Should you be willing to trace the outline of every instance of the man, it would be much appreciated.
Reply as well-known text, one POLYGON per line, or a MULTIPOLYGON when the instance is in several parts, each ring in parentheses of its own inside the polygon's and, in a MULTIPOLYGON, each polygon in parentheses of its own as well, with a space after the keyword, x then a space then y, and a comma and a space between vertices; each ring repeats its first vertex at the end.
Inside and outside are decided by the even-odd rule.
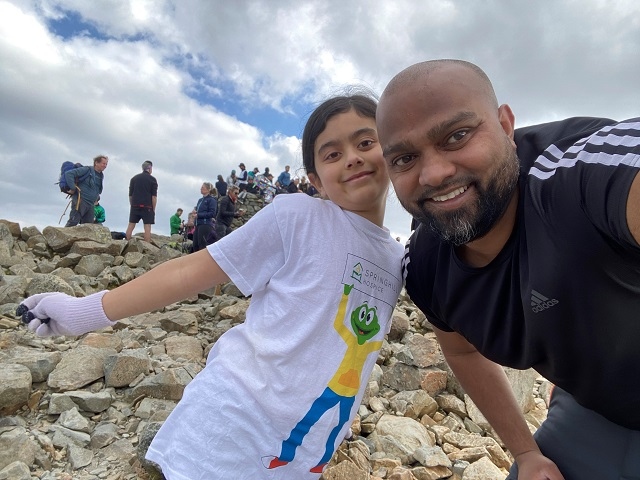
POLYGON ((290 182, 286 189, 287 193, 296 193, 300 192, 300 190, 298 186, 299 184, 299 179, 295 176, 290 182))
POLYGON ((103 190, 104 171, 107 167, 108 163, 108 156, 100 155, 93 159, 93 166, 84 166, 72 169, 66 172, 65 179, 70 190, 71 194, 71 208, 69 219, 65 225, 67 227, 88 223, 94 223, 94 205, 103 190))
POLYGON ((291 176, 289 172, 290 170, 290 166, 286 165, 284 170, 278 177, 276 181, 276 185, 279 189, 286 190, 289 185, 291 181, 291 176))
POLYGON ((640 385, 635 380, 640 364, 640 174, 640 120, 617 123, 604 119, 573 119, 514 131, 514 117, 508 105, 498 105, 492 85, 482 70, 466 62, 448 60, 419 63, 398 74, 384 90, 377 112, 379 137, 394 189, 401 203, 420 223, 410 239, 405 265, 406 289, 431 322, 448 364, 516 459, 509 480, 640 479, 640 385), (555 384, 547 419, 532 438, 500 364, 522 369, 532 367, 555 384))
POLYGON ((244 211, 240 210, 236 213, 235 206, 238 198, 239 188, 235 186, 229 186, 227 192, 227 196, 221 198, 218 206, 218 210, 216 218, 216 233, 219 239, 227 235, 232 231, 231 224, 234 218, 244 215, 244 211))
POLYGON ((256 195, 260 195, 260 189, 259 189, 257 184, 255 181, 255 176, 252 171, 248 177, 247 185, 245 187, 245 191, 246 193, 250 193, 256 195))
POLYGON ((183 212, 183 209, 179 208, 178 208, 175 214, 170 217, 170 234, 172 235, 176 234, 180 234, 182 223, 181 216, 183 212))
POLYGON ((126 234, 126 240, 130 239, 136 224, 141 220, 143 221, 144 231, 144 241, 151 243, 151 227, 155 222, 155 213, 157 198, 157 191, 158 187, 157 180, 152 175, 152 171, 153 165, 151 161, 146 161, 142 163, 142 172, 131 178, 129 188, 130 214, 129 222, 126 234))
POLYGON ((227 180, 226 182, 228 186, 235 185, 237 186, 238 184, 238 179, 236 173, 237 172, 233 169, 232 168, 231 173, 227 178, 227 180))

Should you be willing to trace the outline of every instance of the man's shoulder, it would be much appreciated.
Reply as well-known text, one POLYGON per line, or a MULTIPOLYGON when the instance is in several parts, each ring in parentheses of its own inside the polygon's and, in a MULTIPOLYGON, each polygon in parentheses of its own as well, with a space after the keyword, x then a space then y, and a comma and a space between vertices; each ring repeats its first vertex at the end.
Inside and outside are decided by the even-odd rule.
POLYGON ((514 133, 514 140, 516 144, 518 157, 526 164, 530 163, 552 145, 553 145, 563 152, 580 140, 593 134, 603 128, 618 123, 610 118, 589 117, 572 117, 563 120, 528 126, 516 129, 514 133))

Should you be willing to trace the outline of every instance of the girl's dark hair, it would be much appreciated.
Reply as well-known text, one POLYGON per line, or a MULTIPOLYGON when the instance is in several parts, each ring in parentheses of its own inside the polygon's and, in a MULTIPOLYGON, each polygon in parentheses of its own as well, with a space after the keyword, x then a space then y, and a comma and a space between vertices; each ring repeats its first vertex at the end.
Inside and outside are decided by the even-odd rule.
POLYGON ((360 116, 367 118, 372 118, 375 120, 377 104, 377 100, 372 92, 359 90, 358 94, 335 96, 325 101, 314 110, 307 121, 302 136, 302 150, 303 164, 307 174, 311 173, 316 174, 314 154, 315 142, 317 138, 324 130, 328 121, 335 116, 353 110, 360 116))

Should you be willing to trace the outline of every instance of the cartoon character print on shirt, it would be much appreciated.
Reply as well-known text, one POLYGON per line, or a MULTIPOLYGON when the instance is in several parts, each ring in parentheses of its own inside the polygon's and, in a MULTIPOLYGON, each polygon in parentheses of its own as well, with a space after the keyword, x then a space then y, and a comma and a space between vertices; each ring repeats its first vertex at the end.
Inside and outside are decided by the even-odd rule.
POLYGON ((316 466, 309 470, 313 473, 321 473, 333 454, 338 433, 349 419, 351 410, 360 387, 360 379, 363 367, 369 353, 378 351, 382 345, 382 341, 367 342, 381 330, 376 307, 368 305, 367 301, 355 308, 350 315, 350 329, 345 326, 344 321, 348 299, 354 285, 345 284, 341 300, 334 321, 333 326, 347 345, 347 350, 337 370, 322 393, 313 403, 305 415, 292 430, 288 438, 283 441, 280 455, 272 458, 267 468, 272 469, 285 465, 294 459, 297 446, 301 445, 304 438, 325 412, 339 405, 339 422, 332 430, 327 440, 324 454, 316 466))

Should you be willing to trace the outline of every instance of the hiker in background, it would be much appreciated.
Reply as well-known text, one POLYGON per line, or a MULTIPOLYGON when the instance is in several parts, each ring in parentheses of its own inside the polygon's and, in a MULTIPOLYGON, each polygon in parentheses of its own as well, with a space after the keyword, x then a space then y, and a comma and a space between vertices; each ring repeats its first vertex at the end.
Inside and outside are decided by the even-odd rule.
POLYGON ((94 223, 102 225, 105 222, 106 218, 106 214, 105 209, 101 206, 99 202, 100 200, 100 196, 99 195, 94 204, 94 223))
POLYGON ((93 166, 83 166, 69 170, 64 174, 66 183, 69 189, 68 192, 71 196, 71 209, 69 217, 65 227, 75 226, 79 224, 94 223, 95 216, 94 207, 96 200, 102 192, 103 188, 104 172, 108 164, 108 156, 100 155, 93 159, 93 166))
POLYGON ((299 190, 304 193, 307 193, 308 188, 309 184, 307 180, 306 176, 302 176, 299 182, 298 187, 299 190))
POLYGON ((204 248, 215 240, 214 230, 215 220, 218 208, 217 193, 211 182, 204 182, 201 187, 200 191, 202 196, 198 201, 196 207, 195 232, 193 238, 193 251, 196 252, 204 248))
POLYGON ((190 240, 194 240, 195 224, 197 216, 197 211, 195 206, 192 211, 188 214, 187 221, 185 225, 186 232, 187 238, 190 240))
POLYGON ((281 191, 285 192, 291 181, 290 166, 286 165, 284 171, 280 173, 276 181, 276 187, 281 191))
POLYGON ((238 178, 236 175, 236 170, 232 169, 230 174, 227 178, 226 183, 227 181, 227 187, 234 185, 234 186, 238 186, 238 178))
POLYGON ((227 192, 227 184, 224 180, 222 175, 219 174, 217 177, 217 180, 215 184, 215 188, 217 192, 218 196, 218 198, 225 196, 227 192))
POLYGON ((249 172, 247 184, 245 185, 245 189, 240 191, 238 198, 241 203, 244 203, 244 198, 245 200, 247 194, 250 193, 256 195, 261 195, 260 189, 255 181, 255 175, 253 171, 249 172))
POLYGON ((247 171, 244 163, 240 163, 239 166, 240 171, 237 176, 238 180, 238 186, 241 192, 245 190, 248 180, 248 171, 247 171))
POLYGON ((309 183, 308 187, 307 188, 306 194, 313 197, 319 195, 319 193, 318 191, 313 184, 309 183))
POLYGON ((294 177, 289 184, 286 189, 287 194, 288 193, 298 193, 300 192, 299 185, 299 179, 296 177, 294 177))
POLYGON ((159 466, 167 479, 234 479, 317 480, 346 435, 357 413, 384 340, 402 286, 401 263, 404 248, 382 227, 389 182, 375 127, 376 102, 368 96, 356 95, 329 99, 313 112, 305 127, 302 140, 303 160, 310 180, 322 191, 327 200, 300 195, 282 195, 256 214, 247 224, 204 250, 157 265, 153 270, 115 289, 79 298, 60 293, 44 293, 25 299, 22 309, 36 335, 77 335, 116 324, 114 320, 155 310, 231 280, 251 302, 244 321, 227 331, 214 343, 203 370, 195 376, 151 443, 145 458, 159 466), (301 298, 306 307, 300 312, 301 298))
POLYGON ((155 223, 155 213, 157 198, 157 191, 158 187, 157 180, 151 175, 153 166, 152 161, 146 161, 142 163, 142 172, 131 178, 129 188, 130 212, 129 222, 126 234, 126 240, 130 239, 136 224, 141 220, 143 221, 144 231, 144 240, 151 243, 151 225, 155 223))
POLYGON ((183 221, 181 220, 181 216, 183 212, 183 208, 178 208, 175 214, 170 217, 170 235, 179 234, 183 226, 183 221))
POLYGON ((218 208, 216 219, 216 224, 215 228, 218 239, 222 238, 232 232, 231 226, 233 219, 245 214, 243 209, 236 210, 236 203, 238 199, 239 189, 237 186, 229 186, 227 193, 227 196, 221 198, 218 208))

